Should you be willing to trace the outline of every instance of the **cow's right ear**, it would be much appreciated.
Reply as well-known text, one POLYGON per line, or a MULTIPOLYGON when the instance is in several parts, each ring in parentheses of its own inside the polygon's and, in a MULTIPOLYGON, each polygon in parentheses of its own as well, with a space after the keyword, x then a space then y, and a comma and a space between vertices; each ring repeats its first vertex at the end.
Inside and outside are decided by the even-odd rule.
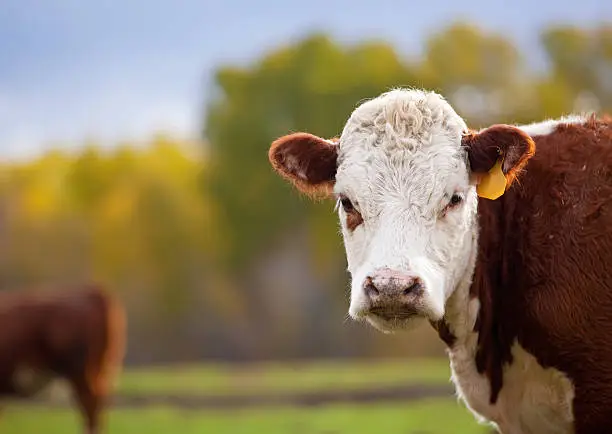
POLYGON ((306 133, 295 133, 280 138, 273 142, 268 153, 269 159, 274 169, 282 176, 290 181, 302 192, 312 196, 327 196, 332 193, 335 180, 337 166, 338 146, 334 141, 325 139, 306 133))

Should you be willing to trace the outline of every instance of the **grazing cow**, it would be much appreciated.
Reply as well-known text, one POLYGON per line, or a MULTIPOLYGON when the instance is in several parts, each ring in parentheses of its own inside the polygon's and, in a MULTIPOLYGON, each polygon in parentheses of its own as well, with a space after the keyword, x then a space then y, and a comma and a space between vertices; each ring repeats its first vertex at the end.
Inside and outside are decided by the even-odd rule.
POLYGON ((502 433, 568 433, 583 434, 612 433, 612 122, 608 119, 573 117, 524 126, 494 125, 477 132, 468 130, 464 121, 442 97, 434 93, 416 90, 393 90, 358 106, 349 118, 339 140, 327 140, 305 133, 288 134, 273 143, 268 154, 274 168, 303 192, 316 196, 331 195, 336 197, 349 270, 352 278, 349 314, 355 319, 363 319, 384 332, 405 328, 418 316, 429 320, 447 346, 454 383, 459 395, 478 418, 491 423, 502 433))
POLYGON ((125 348, 125 314, 120 302, 100 288, 92 285, 70 291, 37 293, 25 292, 0 292, 0 397, 5 399, 30 397, 42 390, 53 378, 63 378, 70 384, 85 420, 85 433, 98 434, 103 401, 111 390, 111 382, 121 367, 125 348))

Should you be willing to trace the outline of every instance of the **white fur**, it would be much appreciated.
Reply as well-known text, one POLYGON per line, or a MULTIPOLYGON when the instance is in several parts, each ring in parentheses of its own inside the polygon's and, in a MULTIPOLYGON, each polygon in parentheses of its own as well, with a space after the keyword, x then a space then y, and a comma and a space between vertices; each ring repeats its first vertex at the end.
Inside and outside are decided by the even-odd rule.
MULTIPOLYGON (((417 90, 394 90, 364 103, 353 112, 344 129, 340 140, 335 192, 349 198, 363 217, 363 223, 351 232, 347 227, 344 212, 340 206, 339 211, 349 270, 352 276, 349 314, 355 319, 366 319, 382 331, 391 331, 395 325, 368 314, 368 303, 363 289, 364 279, 382 267, 417 275, 424 283, 425 294, 419 307, 420 315, 434 321, 444 316, 457 340, 449 354, 454 381, 459 395, 478 416, 496 424, 504 434, 549 433, 571 433, 573 386, 563 374, 553 369, 544 369, 518 343, 513 346, 514 363, 504 371, 504 385, 496 405, 489 405, 489 381, 477 372, 474 360, 478 336, 472 329, 479 309, 478 300, 470 299, 469 292, 475 265, 478 240, 477 213, 477 196, 468 171, 467 156, 461 146, 461 136, 467 129, 464 121, 440 95, 417 90), (454 192, 465 198, 461 205, 442 213, 454 192)), ((519 127, 531 135, 549 134, 561 122, 579 122, 581 118, 576 117, 519 127)))
POLYGON ((555 131, 556 128, 561 124, 567 124, 584 123, 586 120, 584 116, 571 115, 573 116, 563 117, 559 119, 551 119, 526 125, 516 126, 531 136, 537 136, 548 135, 555 131))
MULTIPOLYGON (((355 318, 362 318, 367 307, 362 287, 364 278, 380 268, 389 268, 417 274, 424 282, 426 296, 423 302, 423 315, 436 319, 443 317, 445 301, 454 288, 457 273, 463 272, 465 259, 464 246, 474 222, 476 206, 476 191, 470 184, 464 153, 460 148, 461 135, 466 129, 465 123, 439 95, 415 90, 408 91, 396 90, 363 104, 355 110, 344 128, 339 145, 339 165, 336 177, 335 191, 350 198, 363 217, 364 223, 351 232, 342 224, 349 270, 352 275, 351 303, 349 313, 355 318), (441 218, 441 213, 455 191, 463 195, 468 206, 460 207, 441 218)), ((384 324, 369 318, 377 326, 384 329, 384 324)))

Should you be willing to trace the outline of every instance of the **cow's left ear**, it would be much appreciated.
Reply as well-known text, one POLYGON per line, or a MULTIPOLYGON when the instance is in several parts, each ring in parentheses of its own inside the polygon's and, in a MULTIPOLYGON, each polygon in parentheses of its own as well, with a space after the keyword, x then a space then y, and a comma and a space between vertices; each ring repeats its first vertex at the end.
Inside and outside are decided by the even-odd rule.
POLYGON ((479 196, 491 199, 495 199, 502 195, 515 179, 535 152, 535 144, 532 138, 525 132, 515 127, 508 125, 495 125, 476 133, 468 133, 462 139, 462 144, 466 149, 471 170, 477 179, 479 196))

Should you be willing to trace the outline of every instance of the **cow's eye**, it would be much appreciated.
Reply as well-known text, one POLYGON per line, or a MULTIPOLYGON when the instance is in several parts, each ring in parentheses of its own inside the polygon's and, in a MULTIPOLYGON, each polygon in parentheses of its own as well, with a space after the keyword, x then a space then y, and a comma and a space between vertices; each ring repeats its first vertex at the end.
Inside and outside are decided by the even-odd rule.
POLYGON ((456 193, 451 196, 451 198, 447 204, 444 208, 441 213, 442 217, 446 216, 447 212, 450 210, 457 208, 463 201, 463 197, 460 193, 456 193))
POLYGON ((343 196, 340 198, 340 202, 344 210, 344 211, 348 213, 354 211, 354 207, 351 201, 347 197, 343 196))
POLYGON ((338 205, 342 207, 346 215, 346 221, 345 219, 347 229, 352 232, 359 226, 363 223, 363 219, 361 215, 358 210, 354 207, 353 203, 345 196, 341 195, 338 199, 338 205))
POLYGON ((456 193, 454 194, 453 194, 449 203, 450 208, 451 207, 454 207, 458 205, 463 201, 463 197, 460 195, 456 193))

